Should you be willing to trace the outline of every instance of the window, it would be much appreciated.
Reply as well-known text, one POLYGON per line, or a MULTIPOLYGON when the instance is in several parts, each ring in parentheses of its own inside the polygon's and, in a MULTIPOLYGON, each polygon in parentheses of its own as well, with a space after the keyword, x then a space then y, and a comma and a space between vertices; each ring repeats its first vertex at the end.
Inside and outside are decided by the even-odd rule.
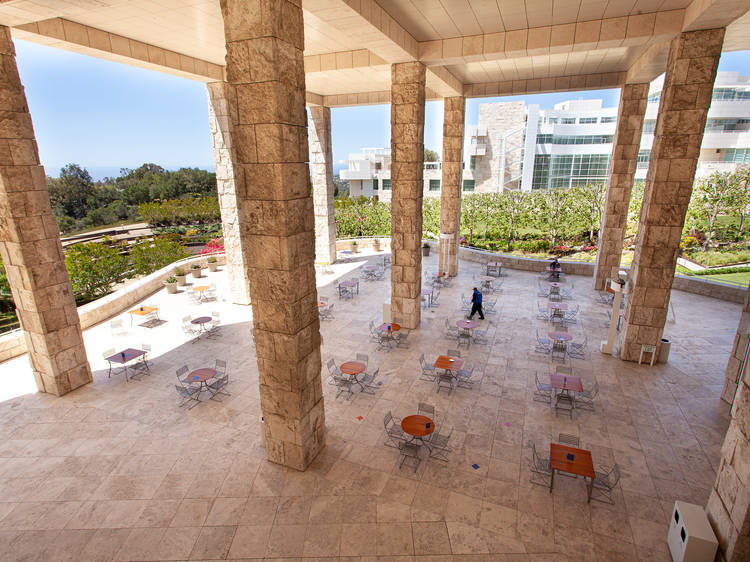
POLYGON ((382 182, 382 189, 385 190, 391 190, 391 180, 389 179, 383 179, 382 182))
POLYGON ((658 92, 648 96, 647 101, 649 103, 658 103, 660 100, 660 92, 658 92))
POLYGON ((576 119, 574 118, 562 118, 561 123, 564 124, 574 124, 576 123, 576 119))
POLYGON ((532 189, 546 188, 548 183, 550 158, 550 155, 536 155, 535 158, 534 169, 533 174, 532 189))
POLYGON ((583 117, 579 118, 579 124, 594 124, 598 121, 597 117, 583 117))
POLYGON ((648 168, 649 163, 650 159, 650 150, 640 150, 638 154, 637 161, 637 168, 644 169, 648 168))
POLYGON ((609 155, 585 154, 577 155, 536 155, 532 186, 533 189, 562 188, 589 183, 606 181, 609 161, 609 155))
POLYGON ((474 155, 472 156, 470 156, 470 169, 473 170, 476 168, 476 161, 477 157, 474 155))
POLYGON ((463 181, 463 191, 466 192, 473 192, 475 187, 475 180, 471 179, 472 180, 466 179, 464 180, 463 181))
POLYGON ((614 116, 603 116, 600 121, 600 123, 612 123, 616 122, 616 117, 614 116))
POLYGON ((582 144, 611 144, 613 141, 613 135, 569 135, 569 136, 545 134, 539 134, 537 137, 537 144, 554 144, 559 145, 582 144))
POLYGON ((440 188, 441 180, 437 179, 430 179, 429 182, 429 191, 440 191, 440 188))
POLYGON ((552 117, 548 118, 547 122, 551 124, 557 124, 558 122, 558 118, 556 117, 552 117))
POLYGON ((643 123, 642 134, 653 134, 655 130, 655 127, 656 121, 647 121, 643 123))
POLYGON ((742 163, 750 163, 750 148, 738 149, 726 149, 725 152, 725 158, 724 158, 726 162, 742 163))
POLYGON ((538 134, 537 137, 536 143, 539 144, 551 144, 554 136, 551 134, 538 134))
POLYGON ((375 177, 372 181, 372 187, 373 191, 377 191, 378 189, 378 179, 376 178, 375 177))

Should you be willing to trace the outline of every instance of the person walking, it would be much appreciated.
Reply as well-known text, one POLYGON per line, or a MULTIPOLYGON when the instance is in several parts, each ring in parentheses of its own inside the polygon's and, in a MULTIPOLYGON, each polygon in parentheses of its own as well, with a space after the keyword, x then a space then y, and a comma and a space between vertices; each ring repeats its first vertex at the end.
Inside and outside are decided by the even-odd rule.
POLYGON ((480 319, 484 320, 485 318, 483 313, 482 304, 482 294, 477 287, 474 287, 471 301, 472 303, 472 307, 470 315, 466 318, 472 319, 475 313, 479 313, 480 319))

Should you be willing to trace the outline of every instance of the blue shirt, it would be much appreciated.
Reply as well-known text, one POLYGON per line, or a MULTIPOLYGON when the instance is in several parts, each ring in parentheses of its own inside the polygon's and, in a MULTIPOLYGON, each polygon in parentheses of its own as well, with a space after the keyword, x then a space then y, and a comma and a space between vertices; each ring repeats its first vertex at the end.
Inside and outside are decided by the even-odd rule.
POLYGON ((482 294, 479 290, 475 290, 473 293, 472 302, 476 304, 482 304, 482 294))

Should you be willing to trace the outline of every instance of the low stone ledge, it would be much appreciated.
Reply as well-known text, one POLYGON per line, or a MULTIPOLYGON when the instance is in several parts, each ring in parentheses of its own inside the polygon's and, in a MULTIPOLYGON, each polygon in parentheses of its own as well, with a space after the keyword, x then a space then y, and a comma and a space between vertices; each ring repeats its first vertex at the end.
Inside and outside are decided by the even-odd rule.
MULTIPOLYGON (((166 278, 174 274, 175 269, 182 267, 189 270, 190 266, 195 263, 205 263, 207 258, 203 256, 196 256, 167 266, 131 283, 116 291, 99 299, 78 307, 78 312, 81 326, 84 330, 109 319, 121 313, 161 289, 166 278)), ((16 331, 0 336, 0 363, 26 353, 25 337, 22 331, 16 331)), ((226 265, 226 255, 216 255, 218 265, 222 266, 226 265)))

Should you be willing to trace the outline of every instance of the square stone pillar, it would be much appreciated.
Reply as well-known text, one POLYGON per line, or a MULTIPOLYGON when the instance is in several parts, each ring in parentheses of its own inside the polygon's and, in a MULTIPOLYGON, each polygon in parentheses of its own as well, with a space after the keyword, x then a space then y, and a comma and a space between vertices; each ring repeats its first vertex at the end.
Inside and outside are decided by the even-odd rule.
POLYGON ((391 304, 391 320, 409 329, 418 328, 421 320, 421 259, 424 143, 425 66, 418 62, 392 64, 391 119, 391 144, 392 154, 391 177, 391 236, 392 262, 391 283, 392 287, 391 304))
POLYGON ((708 111, 711 104, 713 87, 724 35, 724 28, 681 33, 671 42, 639 223, 634 259, 630 272, 628 289, 629 295, 624 313, 624 323, 619 335, 619 355, 622 360, 637 361, 643 344, 660 346, 665 323, 685 216, 690 199, 708 111))
POLYGON ((439 270, 447 273, 451 276, 456 276, 458 272, 458 243, 460 235, 460 215, 462 184, 463 143, 465 110, 465 97, 444 98, 443 148, 442 155, 442 173, 440 211, 440 239, 439 270))
POLYGON ((725 383, 721 397, 726 403, 731 403, 737 391, 737 382, 740 378, 742 365, 750 339, 750 286, 748 288, 739 324, 735 336, 732 349, 725 372, 725 383))
POLYGON ((311 132, 310 139, 311 164, 315 221, 315 240, 316 262, 323 264, 333 264, 336 260, 336 231, 334 213, 334 193, 331 132, 331 115, 329 107, 319 106, 311 106, 309 123, 311 132))
POLYGON ((747 375, 738 388, 731 414, 730 424, 721 449, 721 457, 716 479, 706 507, 708 518, 720 544, 720 555, 716 559, 731 562, 745 562, 750 559, 750 388, 747 375))
POLYGON ((234 158, 229 122, 229 102, 228 98, 233 90, 224 82, 206 83, 209 106, 209 121, 212 137, 216 174, 218 197, 221 215, 226 259, 226 266, 230 284, 230 296, 233 303, 245 305, 250 305, 249 281, 246 275, 247 247, 243 248, 237 209, 237 196, 235 187, 234 158))
POLYGON ((303 15, 299 4, 291 1, 251 2, 244 0, 221 0, 227 50, 226 63, 227 81, 233 93, 229 97, 229 121, 235 158, 234 170, 241 241, 249 250, 245 265, 250 284, 259 377, 264 440, 268 460, 303 471, 324 447, 325 426, 321 379, 320 337, 315 280, 313 206, 309 176, 307 120, 305 102, 303 15))
POLYGON ((606 278, 616 278, 619 269, 627 221, 628 211, 637 163, 643 120, 647 105, 649 83, 627 84, 621 90, 614 147, 610 165, 605 207, 599 234, 599 241, 596 266, 594 276, 594 289, 604 290, 606 278))
POLYGON ((0 251, 23 330, 38 390, 60 396, 93 380, 87 359, 77 309, 65 264, 57 223, 51 208, 44 169, 40 164, 32 123, 23 87, 19 77, 9 27, 0 26, 0 111, 3 117, 0 123, 0 251))

